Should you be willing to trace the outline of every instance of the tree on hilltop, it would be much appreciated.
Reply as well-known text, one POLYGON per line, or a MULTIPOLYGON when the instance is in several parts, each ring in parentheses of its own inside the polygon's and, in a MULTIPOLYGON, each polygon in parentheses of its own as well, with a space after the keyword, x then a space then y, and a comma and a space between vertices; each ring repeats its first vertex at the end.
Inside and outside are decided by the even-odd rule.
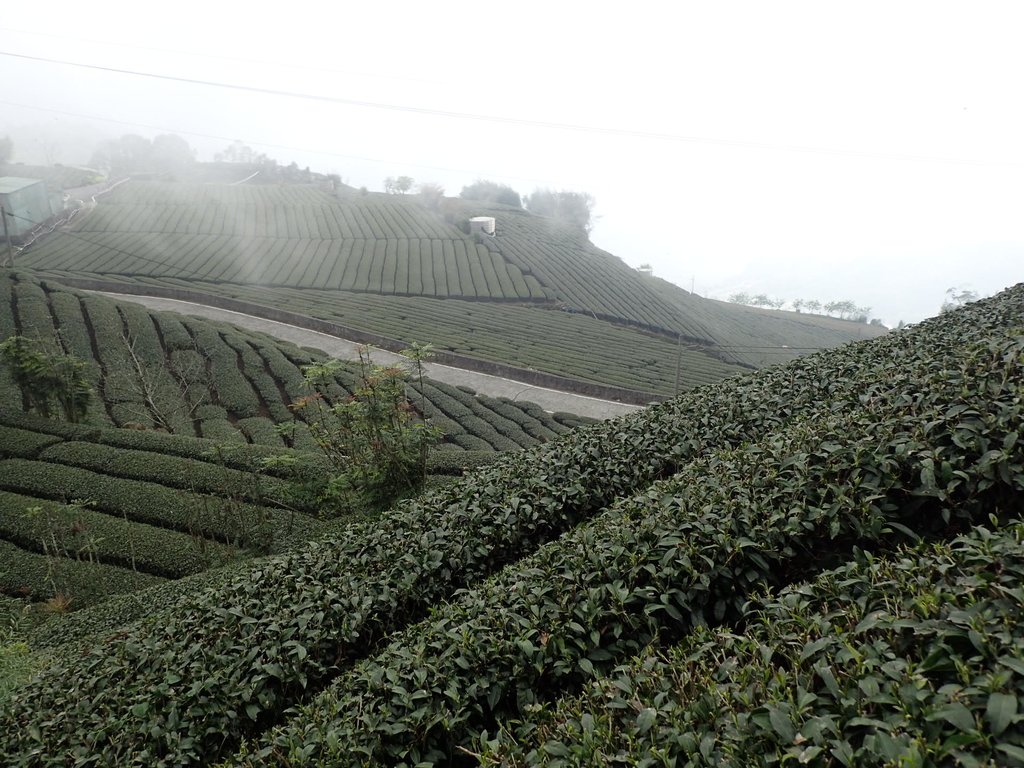
POLYGON ((9 136, 0 137, 0 164, 5 164, 9 163, 13 155, 13 143, 9 136))
POLYGON ((414 184, 414 178, 407 176, 399 176, 397 177, 387 177, 384 181, 384 189, 387 194, 405 194, 411 190, 414 184))
POLYGON ((508 205, 518 208, 522 208, 522 198, 518 192, 506 185, 491 181, 479 179, 472 184, 464 187, 460 193, 462 199, 508 205))
POLYGON ((161 134, 151 141, 147 138, 136 134, 126 134, 118 139, 102 142, 97 148, 90 161, 91 166, 105 169, 112 175, 116 176, 137 173, 157 173, 175 175, 188 170, 195 161, 195 152, 185 140, 175 134, 161 134))
POLYGON ((587 236, 593 228, 592 211, 596 201, 589 193, 562 191, 553 191, 549 189, 537 189, 525 199, 525 207, 532 213, 556 219, 582 231, 587 236))
POLYGON ((427 208, 433 210, 438 210, 444 198, 445 189, 440 185, 432 182, 425 182, 418 185, 418 193, 421 203, 427 208))

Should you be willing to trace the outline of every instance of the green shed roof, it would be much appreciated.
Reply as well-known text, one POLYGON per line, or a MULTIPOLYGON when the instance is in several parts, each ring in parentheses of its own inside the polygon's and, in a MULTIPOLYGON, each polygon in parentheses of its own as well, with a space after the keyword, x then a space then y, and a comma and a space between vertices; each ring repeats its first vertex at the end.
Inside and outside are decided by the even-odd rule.
POLYGON ((5 194, 17 191, 24 188, 42 182, 38 179, 36 179, 8 176, 0 177, 0 194, 5 194))

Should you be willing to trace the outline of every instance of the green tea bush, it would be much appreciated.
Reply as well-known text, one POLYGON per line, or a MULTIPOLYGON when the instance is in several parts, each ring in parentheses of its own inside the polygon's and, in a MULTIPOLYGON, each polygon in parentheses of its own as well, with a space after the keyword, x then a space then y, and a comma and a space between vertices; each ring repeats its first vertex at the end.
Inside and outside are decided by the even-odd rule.
POLYGON ((101 562, 170 578, 177 578, 205 570, 212 565, 225 562, 237 554, 233 548, 168 529, 151 526, 93 510, 83 503, 66 505, 43 501, 33 497, 0 491, 0 537, 24 549, 57 557, 101 562))
POLYGON ((1024 335, 993 346, 986 345, 892 382, 908 394, 866 398, 859 406, 791 424, 754 443, 713 452, 571 532, 477 588, 436 609, 430 620, 401 634, 377 656, 364 661, 294 715, 289 725, 269 734, 242 763, 278 765, 310 761, 332 764, 352 754, 370 762, 451 763, 462 747, 502 719, 522 717, 539 699, 554 696, 636 653, 656 639, 676 636, 704 624, 736 621, 751 591, 781 584, 845 558, 852 542, 879 547, 901 536, 921 537, 959 528, 992 512, 1019 515, 1016 499, 1024 489, 1024 446, 1016 441, 1024 422, 1024 335))
MULTIPOLYGON (((715 452, 755 445, 794 420, 805 422, 812 434, 814 421, 877 401, 921 397, 913 382, 948 366, 958 371, 963 350, 992 335, 999 340, 1021 323, 1024 289, 1020 288, 872 343, 852 345, 693 392, 627 417, 580 429, 541 448, 508 454, 451 487, 399 507, 370 525, 349 527, 337 534, 237 573, 228 583, 194 596, 91 649, 73 663, 54 664, 24 689, 0 715, 0 748, 13 764, 194 764, 211 761, 281 718, 284 710, 313 693, 379 647, 384 638, 424 617, 441 602, 596 515, 622 497, 641 497, 648 486, 715 452)), ((920 467, 924 489, 936 493, 952 480, 939 460, 928 474, 925 454, 917 453, 900 465, 920 467), (945 484, 931 489, 928 476, 945 484)), ((963 413, 958 438, 974 452, 973 414, 963 413)), ((806 537, 803 512, 791 514, 794 533, 806 537)), ((824 434, 813 462, 830 461, 824 434)), ((977 391, 972 378, 966 375, 961 385, 966 395, 977 391)), ((615 581, 614 571, 602 570, 598 585, 615 581)), ((812 491, 841 495, 843 485, 834 485, 812 491)), ((831 471, 841 471, 842 451, 832 458, 831 471)), ((790 509, 772 511, 789 521, 790 509)), ((986 471, 1001 472, 994 458, 986 471)), ((666 605, 675 608, 673 587, 666 605)), ((602 645, 616 639, 599 635, 602 645)))
POLYGON ((0 538, 0 556, 5 566, 0 572, 0 591, 12 594, 20 594, 34 601, 45 601, 57 598, 67 601, 67 608, 76 609, 98 603, 113 595, 139 590, 164 581, 161 577, 101 563, 47 556, 25 550, 0 538))
POLYGON ((0 457, 35 458, 42 449, 60 441, 59 437, 52 435, 6 426, 0 424, 0 457))
POLYGON ((907 765, 1024 765, 1024 736, 1019 707, 1024 690, 1024 626, 1018 618, 1024 580, 1024 528, 1019 523, 995 532, 980 528, 948 544, 922 546, 885 559, 862 554, 854 562, 803 584, 752 601, 744 610, 742 633, 703 627, 666 652, 650 647, 628 664, 590 682, 582 695, 537 708, 526 718, 483 740, 483 765, 550 766, 636 765, 745 766, 760 764, 907 765))

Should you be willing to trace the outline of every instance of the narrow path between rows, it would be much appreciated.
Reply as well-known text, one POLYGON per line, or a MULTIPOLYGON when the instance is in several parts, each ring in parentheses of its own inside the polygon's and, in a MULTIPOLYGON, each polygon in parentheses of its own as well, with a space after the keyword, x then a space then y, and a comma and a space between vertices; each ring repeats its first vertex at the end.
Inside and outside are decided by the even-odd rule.
MULTIPOLYGON (((428 362, 425 366, 426 375, 436 380, 456 386, 467 386, 486 396, 532 401, 551 413, 559 411, 599 419, 605 419, 638 410, 639 406, 604 400, 531 385, 520 381, 428 362)), ((319 349, 338 359, 353 360, 358 359, 358 343, 304 328, 237 312, 180 300, 106 292, 97 292, 118 300, 135 302, 154 310, 169 311, 230 323, 249 330, 261 332, 298 345, 319 349)), ((406 360, 399 355, 374 347, 372 354, 374 362, 389 364, 406 360)))

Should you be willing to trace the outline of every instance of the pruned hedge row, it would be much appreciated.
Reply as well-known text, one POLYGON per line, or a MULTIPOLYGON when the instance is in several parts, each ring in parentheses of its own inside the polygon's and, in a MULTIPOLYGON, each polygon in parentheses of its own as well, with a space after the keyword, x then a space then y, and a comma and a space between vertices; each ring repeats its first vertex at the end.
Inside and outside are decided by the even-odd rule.
POLYGON ((468 402, 461 402, 459 396, 471 401, 474 397, 449 386, 436 382, 424 383, 422 388, 427 404, 427 417, 432 419, 436 412, 460 424, 467 433, 500 451, 513 449, 520 446, 504 435, 499 433, 493 425, 478 416, 468 402))
POLYGON ((56 443, 60 442, 60 438, 56 436, 7 426, 0 424, 0 457, 35 458, 41 450, 56 443))
MULTIPOLYGON (((35 601, 45 601, 59 596, 68 600, 65 609, 76 609, 99 603, 113 595, 136 591, 163 582, 161 577, 101 563, 50 557, 23 549, 0 538, 0 559, 5 565, 0 571, 0 592, 23 596, 35 601)), ((6 736, 0 736, 0 745, 6 740, 6 736)))
POLYGON ((587 417, 577 415, 565 412, 555 412, 551 416, 556 422, 570 429, 574 429, 594 423, 594 420, 587 417))
POLYGON ((210 541, 202 541, 187 534, 152 526, 96 511, 82 505, 66 505, 43 501, 38 498, 0 491, 0 537, 29 550, 72 559, 89 559, 171 578, 179 578, 228 561, 236 555, 235 549, 210 541))
POLYGON ((914 396, 914 384, 936 370, 955 365, 965 345, 1020 323, 1024 289, 1018 289, 873 343, 847 347, 697 391, 629 417, 585 428, 539 449, 509 454, 452 487, 405 505, 370 526, 352 528, 297 551, 266 560, 233 580, 94 648, 74 665, 56 664, 27 687, 0 719, 0 731, 15 765, 95 761, 123 764, 210 762, 242 738, 260 732, 290 706, 376 647, 383 637, 424 616, 437 603, 530 552, 623 496, 638 495, 654 480, 677 472, 697 456, 758 442, 795 418, 809 422, 874 401, 914 396), (33 736, 40 723, 47 723, 45 742, 33 736))
POLYGON ((900 384, 909 385, 907 396, 873 397, 859 405, 812 419, 800 419, 757 442, 713 452, 576 529, 449 604, 436 609, 429 620, 402 633, 377 655, 359 663, 238 760, 243 765, 334 764, 353 757, 375 763, 449 763, 500 720, 528 717, 530 708, 625 660, 659 638, 671 638, 707 623, 736 622, 751 592, 784 583, 845 558, 852 542, 879 547, 904 535, 927 536, 964 527, 988 514, 1019 515, 1018 495, 1024 491, 1024 444, 1016 442, 1024 423, 1024 336, 993 347, 985 345, 900 384))
POLYGON ((240 368, 238 354, 224 342, 218 324, 188 320, 185 324, 206 356, 211 380, 211 389, 215 391, 214 403, 222 406, 229 412, 240 419, 261 415, 259 398, 240 368))
POLYGON ((165 581, 130 592, 114 595, 96 604, 56 616, 32 628, 27 638, 32 648, 56 654, 68 654, 69 658, 76 655, 81 644, 103 638, 131 624, 145 620, 157 613, 175 608, 198 594, 214 588, 220 588, 236 577, 238 572, 252 567, 254 560, 236 559, 222 566, 171 581, 165 581))
MULTIPOLYGON (((38 455, 40 460, 94 471, 115 477, 146 481, 199 493, 242 499, 258 504, 271 504, 286 497, 288 488, 286 482, 274 477, 264 477, 207 461, 199 461, 147 451, 139 451, 88 442, 67 441, 47 447, 38 455)), ((214 448, 213 455, 205 458, 216 460, 217 452, 214 448)))
POLYGON ((744 633, 702 627, 666 653, 649 647, 632 662, 590 682, 583 694, 531 712, 527 719, 490 736, 482 747, 484 765, 528 766, 665 765, 744 767, 759 764, 910 765, 1024 765, 1024 726, 1019 709, 1024 692, 1024 625, 1019 618, 1024 595, 1024 526, 1015 523, 1005 530, 976 529, 948 544, 922 546, 889 558, 861 557, 812 581, 750 603, 743 616, 744 633))
MULTIPOLYGON (((553 303, 536 306, 491 302, 440 300, 423 296, 391 296, 340 291, 185 281, 171 278, 155 281, 161 288, 201 292, 292 312, 395 339, 430 341, 436 348, 472 358, 569 377, 573 379, 668 395, 675 392, 676 359, 680 359, 680 386, 684 391, 750 370, 717 358, 710 330, 723 322, 723 312, 715 313, 702 330, 683 331, 684 344, 680 348, 674 337, 650 334, 583 313, 560 312, 553 303)), ((857 336, 859 329, 853 325, 848 333, 808 333, 805 326, 802 347, 831 347, 857 336)), ((785 334, 758 332, 755 319, 746 321, 749 333, 741 342, 750 345, 776 344, 801 328, 788 322, 785 334)), ((776 362, 799 356, 800 350, 772 350, 758 354, 776 362)), ((717 305, 722 303, 698 298, 704 304, 717 305)))
MULTIPOLYGON (((292 421, 294 417, 287 405, 296 399, 280 386, 274 375, 266 369, 265 362, 261 355, 248 341, 244 336, 234 333, 223 335, 224 342, 238 354, 248 380, 261 399, 261 406, 265 406, 266 410, 265 416, 277 423, 292 421)), ((301 378, 297 369, 292 365, 290 374, 301 378)))
POLYGON ((429 453, 427 463, 427 471, 428 475, 461 476, 474 469, 493 463, 498 460, 499 454, 493 451, 445 451, 429 453))
MULTIPOLYGON (((287 477, 292 471, 283 466, 269 467, 264 466, 264 458, 285 454, 298 455, 278 447, 248 444, 236 444, 225 446, 217 441, 150 431, 109 428, 83 424, 74 424, 46 419, 34 415, 0 408, 0 424, 6 428, 23 430, 68 441, 77 441, 182 458, 248 472, 262 471, 273 475, 287 477)), ((300 454, 301 462, 320 461, 317 456, 300 454)), ((203 406, 215 409, 222 418, 225 412, 216 406, 203 406)), ((16 435, 14 442, 22 438, 16 435)), ((33 439, 25 436, 25 440, 33 439)))
POLYGON ((150 482, 112 477, 76 467, 19 459, 0 460, 0 489, 66 503, 77 501, 90 503, 96 509, 133 520, 240 546, 261 548, 271 546, 274 538, 296 528, 315 530, 318 523, 306 516, 226 498, 183 491, 150 482))
POLYGON ((86 238, 57 231, 23 255, 33 268, 88 270, 108 275, 167 276, 265 285, 346 287, 354 290, 406 294, 423 291, 426 283, 437 296, 472 296, 484 299, 529 300, 547 295, 537 280, 440 216, 411 202, 383 196, 342 199, 302 185, 264 186, 260 189, 221 185, 192 186, 187 194, 190 202, 183 205, 181 184, 132 181, 129 193, 118 189, 105 196, 88 220, 76 219, 71 229, 88 234, 86 238), (173 253, 179 256, 173 266, 131 256, 126 244, 135 252, 173 253))

